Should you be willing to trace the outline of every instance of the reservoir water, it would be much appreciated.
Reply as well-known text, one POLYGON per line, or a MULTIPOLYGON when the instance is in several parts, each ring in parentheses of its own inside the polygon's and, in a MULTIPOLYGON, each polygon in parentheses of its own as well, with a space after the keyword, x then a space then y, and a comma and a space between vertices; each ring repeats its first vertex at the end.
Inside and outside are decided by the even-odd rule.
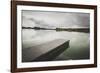
POLYGON ((57 57, 53 60, 74 60, 89 59, 90 51, 90 40, 89 35, 90 37, 89 33, 79 32, 72 32, 64 31, 48 30, 42 30, 26 29, 22 29, 22 61, 25 62, 29 62, 39 56, 43 54, 44 53, 45 53, 58 46, 64 42, 68 41, 69 40, 70 40, 69 47, 69 48, 62 53, 57 57))

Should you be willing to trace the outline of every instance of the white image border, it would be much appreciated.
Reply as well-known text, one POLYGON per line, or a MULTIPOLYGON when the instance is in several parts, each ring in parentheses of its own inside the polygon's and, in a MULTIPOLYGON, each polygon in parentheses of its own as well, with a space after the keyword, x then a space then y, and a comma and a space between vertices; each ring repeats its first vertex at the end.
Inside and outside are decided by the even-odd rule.
POLYGON ((72 65, 79 65, 90 64, 94 64, 94 10, 92 9, 85 9, 71 8, 63 8, 51 7, 47 7, 33 6, 29 6, 17 5, 17 68, 29 68, 38 67, 42 67, 57 66, 72 65), (22 43, 21 36, 21 28, 22 30, 21 25, 21 10, 34 10, 49 11, 53 11, 68 12, 79 12, 86 13, 90 13, 90 59, 88 60, 73 60, 63 61, 59 61, 45 62, 27 62, 29 63, 25 62, 27 63, 22 63, 22 45, 21 41, 22 43))

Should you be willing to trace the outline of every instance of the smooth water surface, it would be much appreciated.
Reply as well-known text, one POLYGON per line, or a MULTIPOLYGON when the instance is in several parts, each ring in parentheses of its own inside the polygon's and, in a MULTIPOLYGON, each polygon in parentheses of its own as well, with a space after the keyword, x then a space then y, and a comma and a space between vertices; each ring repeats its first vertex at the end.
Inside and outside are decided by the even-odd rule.
POLYGON ((79 32, 72 32, 64 31, 48 30, 42 30, 26 29, 22 29, 22 46, 23 44, 22 53, 22 59, 24 62, 27 61, 31 61, 33 59, 46 52, 49 51, 58 45, 66 41, 70 40, 70 47, 57 57, 55 60, 76 60, 85 59, 89 59, 89 53, 90 55, 89 51, 90 45, 89 33, 79 32))

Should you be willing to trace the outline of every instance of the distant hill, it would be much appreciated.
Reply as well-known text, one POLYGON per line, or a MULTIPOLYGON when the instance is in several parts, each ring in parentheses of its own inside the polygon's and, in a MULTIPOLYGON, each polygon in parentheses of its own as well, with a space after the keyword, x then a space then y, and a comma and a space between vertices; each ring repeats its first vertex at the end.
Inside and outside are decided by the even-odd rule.
POLYGON ((54 28, 56 29, 52 28, 54 29, 50 28, 46 28, 36 27, 22 27, 22 29, 29 29, 42 30, 50 30, 63 31, 68 31, 72 32, 70 31, 81 32, 90 32, 90 28, 54 28))

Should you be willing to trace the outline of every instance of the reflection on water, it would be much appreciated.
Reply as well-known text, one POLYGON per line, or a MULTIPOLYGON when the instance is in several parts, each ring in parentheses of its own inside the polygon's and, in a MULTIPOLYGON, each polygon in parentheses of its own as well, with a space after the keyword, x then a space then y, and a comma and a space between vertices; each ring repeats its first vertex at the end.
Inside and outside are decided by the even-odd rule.
MULTIPOLYGON (((89 43, 89 33, 75 32, 60 31, 58 32, 54 30, 39 30, 27 29, 23 29, 22 32, 22 40, 23 50, 26 49, 32 48, 34 46, 38 46, 39 48, 39 45, 43 44, 46 45, 44 46, 48 48, 44 49, 43 48, 40 52, 39 50, 39 54, 43 52, 41 51, 46 51, 46 50, 51 48, 49 48, 50 42, 48 45, 48 42, 54 41, 54 40, 58 40, 58 41, 58 42, 56 41, 55 44, 57 43, 59 43, 59 42, 59 38, 60 40, 64 40, 65 41, 70 40, 70 47, 56 58, 55 60, 69 60, 84 59, 89 59, 89 49, 90 51, 89 46, 90 48, 89 43)), ((31 55, 36 55, 34 54, 36 53, 32 54, 28 53, 28 55, 27 55, 27 51, 23 52, 21 53, 23 53, 22 56, 23 60, 24 58, 28 58, 29 57, 30 61, 32 57, 33 58, 35 57, 31 55)), ((34 49, 33 51, 35 51, 38 49, 33 48, 34 49)), ((36 54, 38 54, 37 52, 36 54)), ((31 52, 32 53, 32 50, 31 52)))

